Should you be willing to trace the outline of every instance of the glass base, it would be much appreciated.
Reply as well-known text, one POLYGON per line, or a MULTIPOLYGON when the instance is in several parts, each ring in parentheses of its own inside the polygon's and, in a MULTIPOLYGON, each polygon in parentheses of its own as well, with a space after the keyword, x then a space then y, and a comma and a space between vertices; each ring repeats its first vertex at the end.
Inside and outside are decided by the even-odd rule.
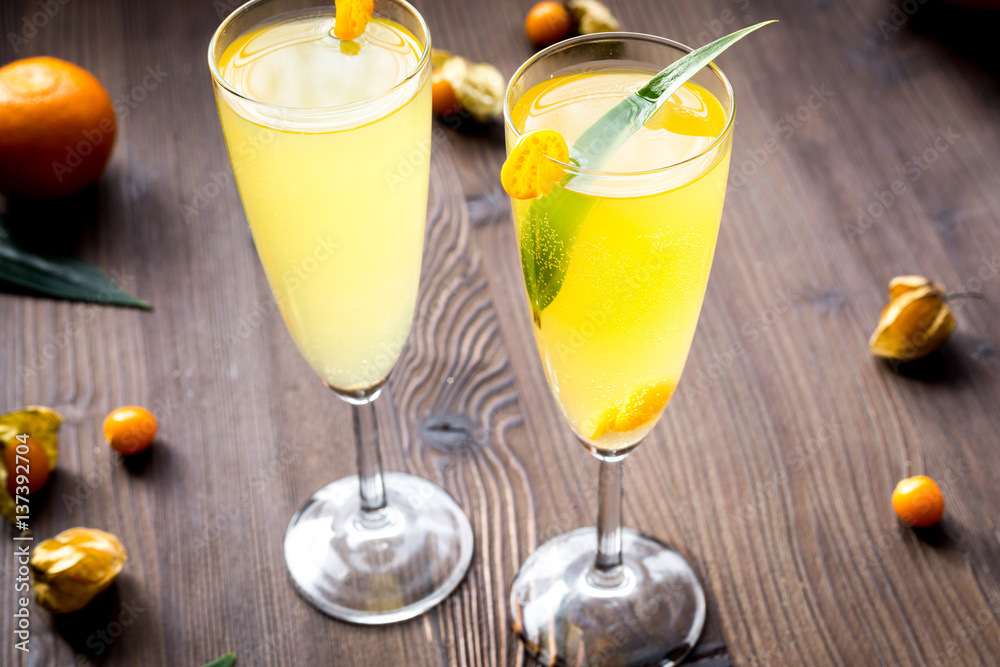
POLYGON ((596 528, 581 528, 559 536, 541 546, 526 559, 513 584, 510 599, 514 628, 528 651, 546 665, 614 665, 618 666, 675 665, 686 656, 696 642, 703 628, 706 612, 705 593, 687 562, 676 552, 657 540, 629 529, 622 529, 623 564, 615 585, 601 585, 593 568, 597 541, 596 528))
POLYGON ((473 533, 466 515, 447 492, 427 480, 404 473, 390 472, 384 474, 387 507, 374 517, 361 515, 358 476, 351 476, 331 483, 314 494, 291 520, 284 541, 285 560, 295 588, 313 606, 332 617, 360 624, 386 624, 415 617, 443 600, 463 579, 469 567, 473 551, 473 533))

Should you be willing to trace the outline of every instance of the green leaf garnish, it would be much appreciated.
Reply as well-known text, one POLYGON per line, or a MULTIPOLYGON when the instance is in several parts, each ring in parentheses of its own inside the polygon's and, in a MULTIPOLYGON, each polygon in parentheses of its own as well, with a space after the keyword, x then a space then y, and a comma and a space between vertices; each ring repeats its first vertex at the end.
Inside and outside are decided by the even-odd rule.
MULTIPOLYGON (((558 294, 567 269, 570 253, 582 221, 597 202, 596 198, 580 194, 564 187, 575 177, 568 174, 550 193, 532 200, 520 233, 521 259, 526 286, 536 319, 558 294)), ((642 87, 607 112, 582 134, 570 149, 571 159, 583 169, 598 171, 624 143, 658 111, 663 104, 695 74, 738 40, 773 21, 766 21, 737 31, 689 53, 661 71, 642 87)))
POLYGON ((211 662, 204 665, 203 667, 231 667, 235 664, 236 658, 235 653, 229 653, 216 659, 211 662))
POLYGON ((152 307, 145 301, 131 295, 123 290, 98 268, 82 259, 68 255, 40 255, 24 249, 14 244, 8 232, 3 228, 0 217, 0 287, 5 283, 49 296, 74 301, 80 301, 139 308, 148 310, 152 307))

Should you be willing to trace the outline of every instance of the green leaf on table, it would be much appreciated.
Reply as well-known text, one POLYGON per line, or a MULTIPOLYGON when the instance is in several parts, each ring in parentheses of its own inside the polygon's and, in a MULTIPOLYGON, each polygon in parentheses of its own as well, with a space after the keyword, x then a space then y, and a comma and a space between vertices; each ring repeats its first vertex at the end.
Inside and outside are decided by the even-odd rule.
POLYGON ((45 295, 62 299, 138 308, 151 310, 151 306, 145 301, 131 295, 122 289, 97 267, 86 261, 70 255, 45 255, 32 252, 15 245, 0 220, 0 286, 5 283, 45 295))
POLYGON ((232 667, 236 661, 236 657, 235 653, 229 653, 216 659, 211 662, 204 665, 203 667, 232 667))
MULTIPOLYGON (((522 267, 528 293, 536 318, 558 295, 568 264, 570 251, 575 241, 580 224, 597 202, 596 198, 580 194, 565 188, 575 177, 568 174, 550 193, 531 201, 520 235, 522 267)), ((773 21, 766 21, 734 32, 687 54, 657 74, 647 83, 607 112, 582 134, 570 149, 570 159, 582 169, 599 170, 624 143, 658 111, 665 102, 695 74, 738 40, 773 21)))

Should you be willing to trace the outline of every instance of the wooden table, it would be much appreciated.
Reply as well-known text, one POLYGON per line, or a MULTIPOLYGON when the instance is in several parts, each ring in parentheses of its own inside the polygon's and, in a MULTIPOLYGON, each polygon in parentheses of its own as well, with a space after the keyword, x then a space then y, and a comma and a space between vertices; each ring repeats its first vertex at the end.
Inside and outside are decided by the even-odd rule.
MULTIPOLYGON (((617 0, 612 3, 625 26, 701 45, 714 34, 773 16, 783 21, 719 59, 736 88, 739 111, 728 200, 712 278, 684 381, 663 420, 627 465, 626 523, 669 541, 692 562, 709 595, 709 623, 691 662, 702 665, 996 665, 1000 651, 1000 333, 999 62, 987 41, 1000 17, 932 3, 729 0, 617 0), (957 330, 941 353, 916 366, 896 368, 871 358, 866 348, 891 276, 924 273, 956 290, 982 291, 988 301, 956 301, 957 330), (939 531, 919 535, 898 525, 888 499, 898 479, 921 472, 937 478, 948 501, 939 531)), ((40 538, 77 524, 111 530, 126 544, 131 557, 114 593, 84 614, 58 620, 33 606, 31 656, 13 649, 13 541, 0 539, 0 663, 196 666, 232 650, 242 665, 525 665, 509 623, 507 592, 520 562, 545 538, 595 521, 596 464, 574 440, 547 392, 525 312, 508 206, 497 179, 504 152, 500 127, 466 135, 435 125, 430 213, 420 300, 410 343, 379 406, 386 468, 411 471, 444 485, 468 512, 478 540, 471 572, 452 598, 417 620, 379 629, 337 623, 307 607, 287 582, 281 544, 288 518, 314 489, 353 471, 349 409, 326 391, 300 356, 272 306, 229 169, 206 64, 206 45, 229 0, 168 2, 6 0, 0 8, 2 31, 25 39, 0 45, 1 61, 38 54, 59 55, 95 72, 119 103, 119 143, 90 210, 79 252, 156 306, 153 313, 0 295, 0 412, 43 403, 65 414, 60 465, 33 525, 40 538), (152 407, 160 418, 161 435, 145 465, 125 467, 102 442, 101 422, 111 408, 132 402, 152 407)), ((508 76, 532 53, 521 27, 528 2, 421 0, 437 46, 494 63, 508 76)))

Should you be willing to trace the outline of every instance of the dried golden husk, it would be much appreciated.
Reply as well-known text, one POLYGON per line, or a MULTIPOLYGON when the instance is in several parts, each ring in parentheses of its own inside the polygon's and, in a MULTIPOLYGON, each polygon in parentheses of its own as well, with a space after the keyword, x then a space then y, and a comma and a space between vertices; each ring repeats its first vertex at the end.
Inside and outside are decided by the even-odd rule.
POLYGON ((76 527, 64 531, 53 538, 40 543, 34 550, 30 563, 37 603, 45 608, 56 613, 69 613, 81 609, 97 595, 109 587, 121 571, 127 559, 127 552, 117 538, 112 534, 96 529, 76 527))
MULTIPOLYGON (((29 406, 23 410, 0 415, 0 447, 16 446, 20 442, 16 439, 18 435, 27 434, 45 450, 50 470, 54 470, 59 455, 59 442, 58 431, 64 419, 59 413, 49 408, 40 406, 29 406)), ((0 456, 0 512, 8 521, 16 522, 15 503, 7 488, 8 474, 5 457, 0 456)))
POLYGON ((890 302, 883 308, 878 325, 869 342, 870 350, 873 355, 889 359, 911 361, 921 358, 937 349, 947 340, 955 325, 954 317, 945 300, 945 287, 922 276, 900 276, 892 280, 889 285, 890 302))
POLYGON ((446 61, 455 56, 452 53, 444 49, 432 48, 431 59, 432 69, 436 69, 443 66, 446 61))
POLYGON ((432 62, 440 62, 441 74, 451 85, 455 93, 455 97, 461 107, 477 120, 484 123, 502 117, 503 99, 507 82, 503 75, 494 67, 487 63, 472 63, 465 58, 442 51, 432 53, 432 62))
POLYGON ((943 295, 945 290, 944 286, 938 283, 934 283, 924 276, 914 275, 908 275, 904 276, 898 276, 892 279, 889 284, 889 296, 890 300, 894 299, 901 295, 913 290, 924 287, 934 287, 943 295))
POLYGON ((606 6, 597 0, 568 0, 566 5, 576 22, 579 34, 589 34, 618 31, 621 27, 620 23, 606 6))

